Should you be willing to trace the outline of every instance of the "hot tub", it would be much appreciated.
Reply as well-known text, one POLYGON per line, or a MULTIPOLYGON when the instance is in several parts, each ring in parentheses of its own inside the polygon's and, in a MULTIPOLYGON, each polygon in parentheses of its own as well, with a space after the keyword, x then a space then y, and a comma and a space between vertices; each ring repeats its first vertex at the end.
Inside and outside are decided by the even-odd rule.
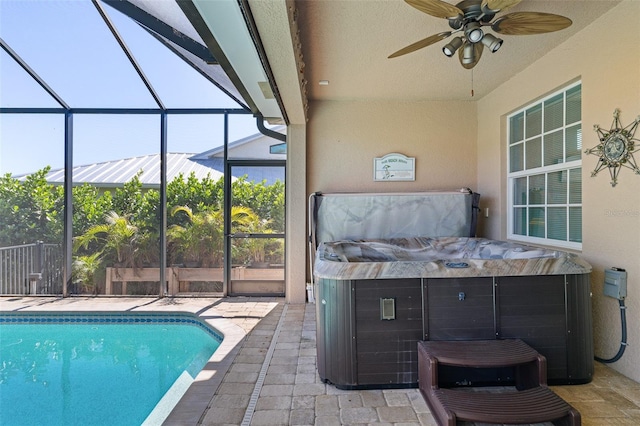
MULTIPOLYGON (((448 236, 435 235, 395 236, 392 224, 379 232, 384 236, 370 234, 360 238, 337 234, 331 236, 334 240, 316 242, 312 264, 316 297, 318 368, 321 379, 343 389, 351 389, 417 386, 417 342, 421 340, 472 340, 504 338, 520 338, 547 357, 549 384, 579 384, 591 381, 593 370, 593 353, 589 275, 591 266, 575 254, 508 242, 473 237, 472 212, 468 212, 469 223, 460 223, 458 235, 448 236)), ((510 384, 514 373, 511 369, 445 371, 440 374, 442 381, 454 385, 510 384)), ((429 211, 419 217, 424 221, 437 222, 450 215, 449 205, 446 212, 429 211)), ((377 195, 392 200, 380 202, 387 208, 397 204, 399 194, 377 195)), ((341 198, 348 204, 359 205, 361 194, 350 198, 341 193, 341 198)), ((317 220, 326 220, 326 214, 316 207, 317 220)), ((352 232, 352 228, 341 223, 342 229, 352 232)), ((443 194, 423 194, 429 199, 443 194)), ((466 211, 467 203, 461 203, 461 208, 466 211)))

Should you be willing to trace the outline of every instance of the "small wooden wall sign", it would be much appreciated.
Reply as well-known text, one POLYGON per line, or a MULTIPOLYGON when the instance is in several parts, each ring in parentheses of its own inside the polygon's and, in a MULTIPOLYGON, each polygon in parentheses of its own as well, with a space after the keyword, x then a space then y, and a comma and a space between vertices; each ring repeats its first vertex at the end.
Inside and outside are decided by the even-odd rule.
POLYGON ((406 156, 399 153, 391 153, 379 158, 374 158, 374 181, 415 181, 415 158, 406 156))

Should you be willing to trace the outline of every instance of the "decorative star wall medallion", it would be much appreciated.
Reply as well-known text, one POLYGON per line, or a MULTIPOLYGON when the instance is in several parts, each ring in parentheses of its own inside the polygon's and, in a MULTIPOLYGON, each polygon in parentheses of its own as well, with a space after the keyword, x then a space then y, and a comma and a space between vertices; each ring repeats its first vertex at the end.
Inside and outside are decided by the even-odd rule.
POLYGON ((634 157, 634 153, 640 151, 640 140, 633 138, 640 122, 640 115, 626 127, 622 127, 621 123, 619 119, 620 113, 620 109, 615 109, 613 116, 614 120, 609 131, 601 129, 599 125, 594 125, 594 129, 597 133, 600 141, 598 145, 590 149, 585 150, 585 154, 592 154, 600 157, 595 169, 591 174, 592 177, 596 176, 603 168, 608 167, 610 174, 612 187, 616 186, 620 170, 623 166, 630 169, 640 176, 640 169, 634 157))

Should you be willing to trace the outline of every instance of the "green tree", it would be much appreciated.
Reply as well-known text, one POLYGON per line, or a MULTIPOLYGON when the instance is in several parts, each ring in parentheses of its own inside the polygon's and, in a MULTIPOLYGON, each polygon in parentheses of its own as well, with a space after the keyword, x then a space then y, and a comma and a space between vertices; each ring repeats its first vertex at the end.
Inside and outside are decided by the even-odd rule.
POLYGON ((84 248, 85 251, 99 253, 104 260, 106 264, 116 264, 123 267, 137 267, 141 266, 142 262, 139 252, 139 242, 141 235, 137 226, 131 222, 127 216, 123 216, 111 210, 105 217, 105 223, 93 226, 81 235, 74 238, 74 247, 76 251, 84 248))
MULTIPOLYGON (((213 180, 209 175, 199 181, 192 172, 186 179, 182 174, 175 177, 167 186, 167 203, 169 211, 177 206, 189 206, 193 213, 197 213, 202 210, 209 210, 213 209, 222 210, 223 203, 224 183, 224 179, 213 180)), ((177 216, 172 216, 168 217, 169 225, 176 223, 184 224, 184 218, 181 214, 177 216)))
POLYGON ((142 171, 139 171, 131 180, 123 184, 123 186, 114 190, 112 205, 113 210, 123 216, 129 216, 136 217, 141 210, 144 198, 142 184, 140 178, 142 171))
MULTIPOLYGON (((171 212, 171 216, 175 216, 182 212, 188 219, 188 223, 184 225, 175 224, 168 228, 168 242, 170 246, 169 251, 174 262, 197 263, 202 267, 222 266, 222 261, 224 240, 223 235, 223 210, 213 209, 203 210, 195 214, 189 206, 175 206, 171 212)), ((231 211, 231 218, 232 226, 242 230, 258 219, 254 212, 250 208, 239 206, 234 206, 231 211)))
POLYGON ((232 192, 233 204, 245 206, 250 208, 262 219, 270 222, 270 228, 277 232, 284 232, 284 214, 285 202, 284 183, 278 180, 273 185, 267 185, 265 181, 257 183, 246 180, 246 175, 234 181, 231 186, 232 192))
MULTIPOLYGON (((86 184, 74 187, 72 191, 73 195, 73 235, 82 235, 89 229, 104 222, 106 213, 113 210, 113 203, 111 193, 107 191, 101 195, 98 188, 92 185, 85 183, 86 184)), ((60 210, 64 207, 60 205, 60 210)))
POLYGON ((46 181, 46 176, 51 167, 47 167, 39 171, 27 176, 23 181, 13 178, 11 174, 6 174, 0 178, 0 246, 9 246, 33 243, 39 240, 48 243, 60 243, 63 235, 63 212, 59 207, 63 198, 63 188, 53 186, 46 181))
POLYGON ((72 279, 74 284, 84 292, 96 292, 96 275, 98 275, 103 266, 103 263, 100 252, 96 252, 88 255, 83 255, 74 257, 72 268, 72 279))

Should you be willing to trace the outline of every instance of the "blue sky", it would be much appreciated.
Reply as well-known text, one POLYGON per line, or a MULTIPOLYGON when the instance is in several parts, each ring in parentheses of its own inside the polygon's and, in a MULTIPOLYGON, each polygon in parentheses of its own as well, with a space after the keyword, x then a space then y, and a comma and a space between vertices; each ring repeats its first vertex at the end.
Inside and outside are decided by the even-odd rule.
MULTIPOLYGON (((154 101, 92 4, 89 0, 0 0, 0 37, 73 108, 99 107, 156 108, 154 101)), ((105 9, 165 105, 170 108, 240 108, 237 104, 128 18, 105 5, 105 9)), ((89 115, 75 114, 74 119, 74 164, 79 165, 156 153, 159 148, 160 117, 155 115, 89 115)), ((0 114, 0 175, 9 172, 15 175, 32 172, 48 165, 57 168, 63 167, 63 146, 64 120, 62 115, 28 115, 0 114)), ((201 152, 220 145, 222 141, 222 116, 197 116, 171 115, 168 120, 169 152, 201 152)), ((0 49, 0 107, 55 107, 59 106, 4 51, 0 49)), ((230 117, 230 141, 258 132, 252 115, 230 117)))

